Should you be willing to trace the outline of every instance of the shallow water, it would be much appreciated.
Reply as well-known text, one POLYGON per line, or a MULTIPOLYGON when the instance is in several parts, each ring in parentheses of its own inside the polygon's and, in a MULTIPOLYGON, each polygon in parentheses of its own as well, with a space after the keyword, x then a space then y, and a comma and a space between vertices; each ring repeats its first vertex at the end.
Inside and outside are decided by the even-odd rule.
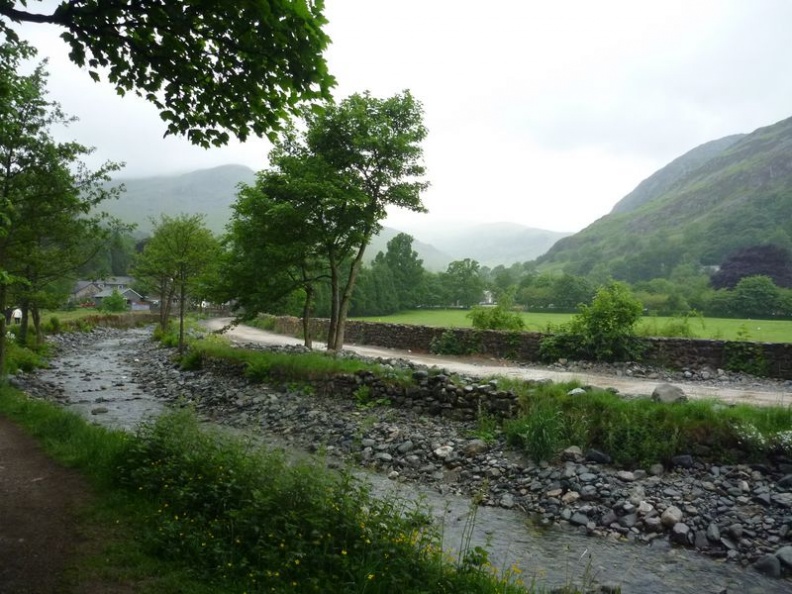
POLYGON ((113 428, 133 430, 144 420, 154 418, 164 410, 166 406, 159 400, 143 392, 131 379, 132 373, 130 361, 141 348, 150 348, 145 344, 150 338, 150 331, 142 329, 128 330, 123 337, 99 339, 84 348, 81 352, 66 354, 56 359, 50 369, 42 370, 38 375, 45 381, 59 384, 63 387, 65 398, 59 402, 63 405, 94 422, 113 428))
MULTIPOLYGON (((658 594, 691 593, 789 594, 792 590, 792 580, 772 580, 740 565, 713 560, 689 550, 669 546, 666 539, 659 539, 651 546, 586 536, 570 528, 556 527, 540 530, 530 523, 526 515, 514 510, 486 507, 472 507, 468 499, 390 480, 383 475, 355 473, 371 484, 373 493, 381 496, 393 495, 410 500, 419 499, 437 520, 443 532, 446 549, 456 559, 459 548, 486 546, 492 566, 507 571, 518 569, 521 580, 551 588, 570 583, 580 585, 605 584, 620 585, 624 593, 658 594)), ((41 372, 42 379, 60 384, 65 390, 63 404, 94 422, 113 428, 134 429, 144 420, 154 417, 166 409, 162 402, 143 392, 132 380, 132 360, 148 339, 149 331, 132 329, 121 338, 100 339, 77 354, 66 355, 55 361, 55 368, 41 372)), ((291 448, 268 435, 264 440, 274 447, 291 448)))

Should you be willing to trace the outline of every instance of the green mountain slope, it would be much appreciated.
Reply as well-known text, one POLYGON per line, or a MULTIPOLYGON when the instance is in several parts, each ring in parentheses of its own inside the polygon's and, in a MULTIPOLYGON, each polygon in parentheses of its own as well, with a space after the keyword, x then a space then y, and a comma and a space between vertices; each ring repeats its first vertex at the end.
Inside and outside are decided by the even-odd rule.
POLYGON ((671 190, 675 184, 686 175, 702 166, 707 162, 727 149, 744 137, 744 134, 736 134, 703 144, 686 153, 658 171, 638 185, 635 189, 616 204, 611 212, 614 214, 632 211, 671 190))
POLYGON ((612 274, 617 278, 633 281, 665 276, 679 263, 691 261, 706 265, 718 264, 730 253, 744 246, 773 242, 789 245, 792 234, 792 118, 735 139, 731 137, 700 147, 701 164, 697 167, 679 167, 678 160, 651 176, 662 183, 647 184, 641 192, 634 191, 608 215, 600 219, 576 235, 560 240, 538 261, 542 267, 562 269, 575 274, 587 274, 593 271, 612 274), (713 155, 712 148, 722 148, 713 155))
POLYGON ((103 204, 103 209, 125 222, 137 224, 139 232, 148 233, 152 228, 151 218, 158 219, 162 213, 173 217, 182 214, 205 214, 207 226, 214 232, 219 233, 223 231, 231 213, 230 207, 236 199, 237 187, 239 183, 253 183, 256 174, 250 168, 239 165, 227 165, 208 169, 200 170, 184 174, 141 178, 118 179, 113 181, 123 183, 126 189, 120 199, 103 204))

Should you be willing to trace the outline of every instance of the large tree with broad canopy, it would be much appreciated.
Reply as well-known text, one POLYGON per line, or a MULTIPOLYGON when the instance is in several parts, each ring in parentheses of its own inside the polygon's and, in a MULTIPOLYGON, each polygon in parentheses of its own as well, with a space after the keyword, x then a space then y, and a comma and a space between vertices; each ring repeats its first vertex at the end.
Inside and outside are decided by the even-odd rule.
POLYGON ((59 2, 51 12, 40 12, 53 6, 40 0, 0 0, 0 31, 13 41, 18 38, 13 23, 45 23, 63 27, 62 37, 70 47, 69 58, 97 80, 105 76, 121 96, 131 90, 155 104, 167 126, 166 134, 186 135, 192 143, 206 147, 228 143, 231 134, 244 141, 249 135, 272 135, 284 119, 300 113, 300 104, 329 98, 329 92, 334 83, 322 54, 330 40, 321 28, 326 24, 323 0, 72 0, 59 2))

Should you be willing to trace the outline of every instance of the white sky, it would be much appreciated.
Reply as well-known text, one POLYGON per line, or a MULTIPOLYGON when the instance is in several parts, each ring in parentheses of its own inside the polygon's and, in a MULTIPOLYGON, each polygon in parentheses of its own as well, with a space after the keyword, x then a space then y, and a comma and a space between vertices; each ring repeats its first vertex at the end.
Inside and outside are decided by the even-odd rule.
MULTIPOLYGON (((703 142, 764 126, 792 116, 792 2, 785 0, 559 0, 554 2, 529 0, 326 0, 327 31, 334 42, 327 54, 331 72, 338 78, 337 99, 366 90, 384 98, 407 88, 423 103, 429 135, 424 146, 430 188, 423 197, 430 216, 394 211, 385 224, 411 230, 426 224, 508 221, 557 231, 577 231, 609 212, 615 203, 660 167, 703 142)), ((69 113, 81 119, 68 130, 69 138, 97 148, 94 164, 107 159, 126 162, 124 177, 173 173, 232 163, 243 163, 257 170, 265 167, 269 146, 263 140, 205 151, 179 138, 162 138, 165 127, 154 107, 131 95, 120 99, 109 85, 95 83, 68 60, 56 28, 30 25, 22 32, 50 61, 50 93, 69 113)))

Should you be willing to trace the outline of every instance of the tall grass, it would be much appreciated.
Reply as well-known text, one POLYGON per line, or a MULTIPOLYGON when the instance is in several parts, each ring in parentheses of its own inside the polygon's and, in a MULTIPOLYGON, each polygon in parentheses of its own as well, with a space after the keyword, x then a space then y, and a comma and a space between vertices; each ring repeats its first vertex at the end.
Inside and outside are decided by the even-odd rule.
POLYGON ((764 407, 737 406, 728 407, 717 401, 697 400, 672 405, 655 402, 647 398, 625 399, 607 391, 591 390, 584 394, 570 394, 576 383, 524 384, 520 398, 521 410, 518 418, 504 422, 505 435, 511 443, 523 448, 536 460, 551 460, 560 448, 572 445, 605 450, 618 465, 629 467, 645 466, 656 462, 667 463, 676 455, 689 454, 715 461, 751 461, 764 460, 777 454, 792 452, 787 443, 792 432, 792 407, 783 405, 764 407))
POLYGON ((520 588, 492 578, 484 571, 463 571, 444 560, 437 531, 431 526, 429 517, 418 507, 400 500, 373 498, 365 486, 344 474, 331 474, 311 463, 288 463, 282 455, 253 449, 237 440, 200 429, 193 416, 182 412, 165 418, 143 430, 122 462, 122 483, 133 492, 141 492, 157 503, 150 522, 157 530, 150 536, 160 554, 185 560, 196 570, 208 576, 220 576, 253 591, 346 592, 517 592, 520 588))

